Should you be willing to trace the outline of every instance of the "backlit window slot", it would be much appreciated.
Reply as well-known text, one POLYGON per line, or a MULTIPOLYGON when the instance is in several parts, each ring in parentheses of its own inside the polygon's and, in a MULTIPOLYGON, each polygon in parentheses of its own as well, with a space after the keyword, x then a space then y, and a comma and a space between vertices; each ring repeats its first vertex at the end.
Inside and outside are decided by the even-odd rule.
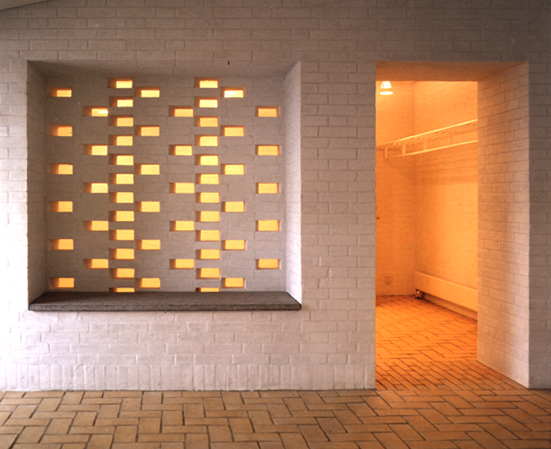
POLYGON ((174 232, 179 232, 194 231, 195 229, 195 223, 194 221, 186 220, 174 220, 176 221, 171 221, 170 226, 170 230, 174 232))
POLYGON ((139 126, 138 128, 137 135, 143 137, 156 137, 160 136, 160 127, 158 126, 148 125, 146 126, 139 126))
POLYGON ((110 221, 119 222, 134 222, 135 220, 135 214, 133 210, 117 210, 119 211, 114 211, 110 212, 110 221))
POLYGON ((135 250, 132 248, 115 248, 110 250, 110 258, 114 260, 134 260, 135 258, 135 250))
POLYGON ((136 204, 138 205, 138 210, 143 213, 159 213, 160 211, 160 202, 158 201, 140 201, 136 204))
POLYGON ((274 183, 258 182, 256 185, 256 193, 259 194, 279 194, 280 192, 280 188, 279 183, 274 183))
POLYGON ((133 127, 134 125, 134 120, 133 116, 114 116, 111 118, 111 122, 112 126, 119 127, 133 127))
POLYGON ((169 114, 171 117, 182 118, 190 118, 194 117, 194 111, 192 107, 186 106, 172 106, 169 110, 169 114))
POLYGON ((222 129, 222 135, 226 137, 241 137, 245 135, 245 130, 244 126, 235 126, 231 125, 233 126, 223 126, 222 129))
POLYGON ((134 184, 134 175, 131 173, 112 173, 111 176, 111 182, 112 184, 123 185, 130 185, 134 184))
POLYGON ((111 144, 115 146, 132 146, 133 144, 133 136, 131 135, 115 135, 111 136, 111 144))
POLYGON ((256 154, 259 156, 279 156, 280 154, 280 146, 278 145, 270 145, 266 144, 264 145, 256 145, 256 154))
POLYGON ((85 115, 89 117, 108 117, 109 113, 109 111, 107 107, 92 106, 90 107, 86 107, 85 110, 85 115))
POLYGON ((93 156, 107 156, 108 154, 108 145, 100 144, 90 144, 85 146, 86 148, 86 154, 93 156))
POLYGON ((220 222, 221 217, 220 216, 220 211, 208 210, 204 210, 202 211, 198 211, 197 213, 196 220, 200 222, 220 222))
POLYGON ((120 204, 133 204, 134 202, 134 193, 132 192, 112 192, 110 196, 112 202, 120 204))
POLYGON ((223 167, 222 171, 224 175, 229 175, 233 176, 236 175, 238 176, 245 175, 245 165, 243 164, 224 164, 223 167))
POLYGON ((209 98, 199 97, 195 99, 196 103, 196 107, 201 108, 218 108, 218 99, 216 98, 209 98))
POLYGON ((197 250, 197 259, 202 260, 219 260, 221 257, 220 250, 218 249, 199 249, 201 250, 197 250))
POLYGON ((135 240, 135 233, 134 229, 115 229, 110 232, 110 239, 114 241, 131 241, 135 240))
POLYGON ((170 146, 169 153, 174 156, 190 156, 193 154, 192 145, 176 144, 170 146))
POLYGON ((244 240, 224 240, 223 243, 223 249, 227 251, 242 251, 246 250, 246 241, 244 240))
POLYGON ((126 268, 120 267, 122 268, 115 268, 111 270, 111 276, 116 279, 134 279, 135 277, 135 269, 133 268, 126 268))
POLYGON ((118 78, 114 79, 110 79, 109 82, 109 86, 110 88, 121 89, 129 89, 133 88, 133 80, 129 78, 118 78))
POLYGON ((86 183, 85 187, 85 191, 88 193, 95 194, 105 194, 109 192, 109 188, 108 183, 94 182, 90 182, 92 183, 86 183))
POLYGON ((72 89, 70 88, 51 88, 50 91, 50 96, 54 98, 71 98, 72 96, 72 89))
POLYGON ((223 203, 223 209, 221 209, 225 212, 232 213, 241 213, 245 211, 245 205, 244 201, 227 201, 223 203))
POLYGON ((182 194, 191 194, 195 193, 195 183, 189 182, 173 182, 175 183, 170 183, 170 191, 171 193, 182 194))
POLYGON ((109 291, 113 293, 135 293, 135 288, 133 287, 111 287, 109 291))
POLYGON ((85 222, 85 226, 88 231, 99 232, 104 231, 108 231, 109 229, 109 222, 106 220, 93 220, 85 222))
POLYGON ((245 90, 242 88, 235 88, 225 87, 227 88, 223 88, 223 94, 224 98, 244 98, 245 94, 245 90))
POLYGON ((257 220, 256 230, 259 232, 279 232, 280 230, 280 221, 278 220, 257 220))
POLYGON ((220 230, 199 230, 196 234, 196 240, 202 242, 211 242, 220 241, 221 239, 221 235, 220 230))
POLYGON ((216 293, 220 292, 220 288, 216 287, 198 287, 197 289, 196 287, 196 292, 201 293, 216 293))
POLYGON ((142 87, 137 89, 138 93, 137 91, 139 97, 144 98, 149 98, 147 99, 154 98, 159 98, 160 96, 160 89, 156 87, 142 87))
POLYGON ((107 259, 85 259, 84 264, 85 262, 85 266, 89 269, 108 269, 109 267, 109 260, 107 259))
POLYGON ((71 289, 75 288, 75 278, 69 277, 57 277, 55 278, 51 278, 50 281, 50 287, 54 289, 71 289))
POLYGON ((279 109, 278 107, 270 106, 258 106, 256 109, 256 116, 262 118, 275 118, 279 117, 279 109))
POLYGON ((134 166, 134 156, 129 154, 114 154, 110 155, 110 162, 112 165, 125 166, 134 166))
POLYGON ((220 193, 218 192, 199 192, 196 199, 198 203, 220 203, 220 193))
POLYGON ((146 239, 142 240, 138 240, 138 247, 140 250, 149 251, 153 251, 160 250, 161 248, 161 241, 157 239, 146 239))
POLYGON ((207 173, 196 174, 196 182, 197 184, 208 185, 217 185, 220 183, 220 179, 219 174, 207 173))
POLYGON ((160 173, 160 165, 158 164, 139 164, 138 169, 139 174, 142 175, 159 175, 160 173))
POLYGON ((218 145, 218 136, 214 135, 204 135, 200 136, 196 136, 196 145, 203 147, 217 147, 218 145))
POLYGON ((274 258, 263 258, 261 259, 257 259, 256 262, 256 268, 259 270, 279 270, 280 268, 280 259, 274 258))
POLYGON ((74 239, 62 238, 61 239, 57 239, 51 240, 50 245, 51 245, 51 249, 57 251, 70 251, 74 250, 74 239))
POLYGON ((50 173, 54 174, 55 175, 73 175, 74 173, 74 169, 73 164, 65 163, 58 163, 56 164, 52 164, 50 168, 50 173))
POLYGON ((193 259, 171 259, 170 262, 170 268, 173 269, 194 269, 195 267, 195 260, 193 259))
POLYGON ((230 278, 224 278, 222 282, 223 289, 224 288, 245 288, 245 279, 240 277, 234 277, 230 278))
POLYGON ((204 154, 196 156, 196 165, 207 166, 218 166, 220 162, 219 157, 218 155, 204 154))
POLYGON ((197 117, 195 122, 195 126, 198 127, 205 128, 214 127, 218 127, 219 125, 219 121, 218 117, 215 117, 204 116, 200 117, 197 117))
POLYGON ((198 88, 218 88, 219 86, 219 82, 217 79, 197 78, 195 81, 195 87, 198 88))
POLYGON ((161 282, 160 278, 140 278, 138 284, 139 288, 144 289, 160 289, 161 287, 161 282))
POLYGON ((72 137, 73 135, 73 127, 69 125, 55 125, 50 128, 50 135, 57 137, 72 137))
POLYGON ((131 97, 113 97, 111 100, 111 105, 112 107, 121 108, 132 108, 134 105, 134 99, 131 97))
POLYGON ((220 279, 221 275, 220 268, 209 267, 205 267, 203 268, 199 268, 197 271, 197 278, 202 279, 220 279))
POLYGON ((52 212, 61 213, 72 213, 73 211, 73 202, 71 201, 55 201, 50 203, 50 209, 52 212))

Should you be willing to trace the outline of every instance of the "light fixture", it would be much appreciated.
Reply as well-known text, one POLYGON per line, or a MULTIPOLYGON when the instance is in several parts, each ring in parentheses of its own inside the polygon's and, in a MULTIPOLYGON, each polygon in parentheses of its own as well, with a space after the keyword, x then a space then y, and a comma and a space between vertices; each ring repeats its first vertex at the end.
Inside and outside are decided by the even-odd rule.
POLYGON ((393 95, 394 93, 392 89, 392 85, 391 81, 382 81, 380 85, 379 94, 382 95, 393 95))

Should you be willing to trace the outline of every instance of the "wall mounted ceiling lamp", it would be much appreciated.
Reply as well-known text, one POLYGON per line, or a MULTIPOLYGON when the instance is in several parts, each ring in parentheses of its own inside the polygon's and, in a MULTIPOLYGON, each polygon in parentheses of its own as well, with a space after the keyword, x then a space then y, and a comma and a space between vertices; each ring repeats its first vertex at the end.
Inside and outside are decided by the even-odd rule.
POLYGON ((392 89, 392 85, 391 81, 382 81, 380 84, 379 94, 382 95, 393 95, 394 93, 392 89))

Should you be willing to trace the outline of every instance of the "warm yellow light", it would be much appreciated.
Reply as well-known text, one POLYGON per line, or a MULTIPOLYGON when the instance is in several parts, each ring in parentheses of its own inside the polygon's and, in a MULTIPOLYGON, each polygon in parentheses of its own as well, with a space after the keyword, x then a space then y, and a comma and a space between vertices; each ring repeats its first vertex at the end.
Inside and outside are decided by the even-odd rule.
POLYGON ((170 263, 170 267, 173 269, 193 269, 195 266, 195 260, 193 259, 171 259, 170 263))
POLYGON ((111 103, 113 107, 122 108, 130 108, 134 106, 134 101, 132 97, 116 97, 112 99, 111 103))
POLYGON ((256 115, 257 117, 266 118, 277 118, 279 115, 279 109, 278 107, 270 106, 260 106, 256 108, 256 115))
POLYGON ((245 165, 243 164, 224 164, 223 167, 223 174, 226 175, 244 175, 245 173, 245 165))
POLYGON ((223 94, 224 98, 244 98, 245 94, 245 92, 243 88, 224 88, 223 90, 223 94))
POLYGON ((257 194, 277 194, 280 192, 279 189, 279 183, 272 183, 258 182, 256 185, 256 190, 257 194))
POLYGON ((61 238, 63 239, 55 239, 51 241, 51 246, 52 250, 61 251, 70 251, 74 250, 74 241, 75 240, 71 239, 61 238))
POLYGON ((215 79, 196 79, 196 87, 199 88, 218 88, 219 86, 219 81, 215 79))
POLYGON ((135 269, 133 268, 116 268, 111 270, 112 277, 116 279, 133 279, 135 276, 135 269))
POLYGON ((217 185, 220 181, 219 176, 218 174, 207 173, 203 173, 201 174, 197 174, 197 184, 213 185, 217 185))
POLYGON ((280 230, 280 224, 279 220, 257 220, 257 231, 262 232, 279 232, 280 230))
POLYGON ((176 221, 171 221, 171 231, 175 231, 179 232, 186 231, 194 231, 195 229, 195 223, 194 221, 186 220, 174 220, 176 221))
POLYGON ((120 222, 134 222, 135 218, 134 213, 134 211, 126 210, 117 210, 119 211, 114 211, 110 213, 111 219, 111 221, 120 222))
POLYGON ((103 259, 99 258, 101 259, 87 259, 85 260, 85 264, 88 269, 108 269, 109 267, 109 260, 107 259, 103 259))
POLYGON ((159 175, 160 173, 160 165, 158 164, 140 164, 139 167, 139 174, 142 175, 159 175))
POLYGON ((91 221, 87 221, 86 224, 86 229, 89 231, 108 231, 109 229, 109 222, 106 220, 93 220, 91 221))
POLYGON ((224 212, 235 213, 240 213, 245 211, 245 205, 244 201, 227 201, 223 203, 223 210, 224 212))
POLYGON ((379 95, 393 95, 394 93, 392 90, 393 87, 391 81, 382 81, 380 85, 379 95))
POLYGON ((223 287, 226 288, 244 288, 245 286, 245 279, 240 277, 234 277, 232 278, 224 278, 223 281, 223 287))
POLYGON ((280 153, 280 146, 278 145, 257 145, 256 148, 256 154, 260 156, 278 156, 280 153))
POLYGON ((133 127, 134 125, 134 118, 131 116, 114 116, 112 120, 112 124, 116 127, 133 127))
POLYGON ((124 166, 133 166, 134 164, 134 157, 133 155, 125 154, 118 154, 114 155, 111 155, 111 164, 115 165, 124 166))
POLYGON ((219 241, 221 238, 221 234, 219 230, 200 230, 198 231, 197 232, 197 240, 206 242, 209 241, 219 241))
POLYGON ((221 277, 221 273, 219 268, 209 267, 205 267, 203 268, 199 268, 197 271, 197 277, 200 279, 218 279, 221 277))
POLYGON ((218 127, 219 125, 219 121, 218 117, 209 117, 203 116, 205 117, 198 117, 196 120, 196 126, 199 127, 218 127))
POLYGON ((159 98, 160 96, 160 89, 155 87, 144 87, 138 89, 138 93, 139 97, 144 98, 159 98))
POLYGON ((392 95, 395 93, 392 91, 380 91, 380 95, 386 96, 387 95, 392 95))
POLYGON ((130 185, 134 184, 134 175, 130 173, 115 173, 111 175, 111 181, 113 184, 124 185, 130 185))
POLYGON ((109 192, 109 188, 108 183, 93 182, 91 183, 87 183, 86 186, 86 191, 87 193, 98 194, 104 194, 109 192))
POLYGON ((147 125, 149 126, 139 126, 138 129, 138 135, 144 137, 156 137, 160 136, 160 128, 161 127, 157 126, 147 125))
POLYGON ((110 250, 110 257, 115 260, 134 260, 135 258, 135 250, 132 248, 115 248, 110 250))
POLYGON ((192 107, 171 107, 170 110, 170 116, 175 117, 185 118, 189 118, 194 116, 194 111, 192 107))
POLYGON ((264 258, 260 259, 256 259, 256 265, 257 269, 262 270, 276 270, 280 268, 280 260, 276 258, 264 258))
POLYGON ((124 204, 130 204, 134 202, 134 193, 132 192, 112 192, 111 195, 111 201, 115 203, 124 204))
POLYGON ((63 213, 72 213, 73 211, 73 202, 71 201, 56 201, 51 203, 50 204, 51 210, 52 212, 63 213))
POLYGON ((242 251, 246 249, 246 241, 244 240, 224 240, 223 243, 223 249, 229 251, 242 251))
POLYGON ((89 145, 86 145, 86 152, 88 155, 97 156, 106 156, 108 153, 108 147, 107 145, 99 144, 93 144, 89 145))
POLYGON ((141 278, 139 281, 139 287, 145 289, 159 289, 161 286, 161 282, 160 278, 141 278))
POLYGON ((111 231, 110 235, 110 239, 112 240, 119 241, 133 241, 135 238, 135 233, 134 229, 116 229, 111 231))
POLYGON ((223 126, 223 136, 230 137, 241 137, 245 135, 245 130, 244 126, 223 126))
POLYGON ((70 88, 54 88, 50 90, 50 95, 51 97, 60 98, 71 98, 72 96, 72 89, 70 88))
POLYGON ((170 154, 174 156, 191 156, 192 154, 192 146, 190 145, 183 145, 177 144, 179 145, 171 145, 170 148, 170 154))
POLYGON ((91 117, 106 117, 109 115, 109 111, 107 107, 90 107, 86 109, 86 115, 90 116, 91 117))
POLYGON ((119 89, 128 89, 133 88, 133 81, 134 80, 126 78, 128 79, 119 78, 121 79, 111 79, 109 83, 109 87, 119 89))
POLYGON ((119 293, 135 293, 135 288, 131 287, 112 287, 114 288, 110 288, 110 292, 119 293))
POLYGON ((147 213, 156 213, 160 212, 160 202, 158 201, 140 201, 138 204, 138 208, 140 212, 147 213))
POLYGON ((56 164, 52 164, 51 167, 51 173, 57 175, 73 175, 73 164, 63 163, 60 163, 56 164))
POLYGON ((50 280, 50 284, 52 288, 59 289, 71 289, 75 287, 75 279, 71 277, 59 277, 55 278, 51 278, 50 280))
POLYGON ((216 98, 196 98, 196 106, 200 108, 218 108, 218 99, 216 98))
POLYGON ((195 184, 191 182, 173 182, 175 183, 170 183, 170 191, 171 193, 182 194, 190 194, 195 193, 195 184))
POLYGON ((202 203, 219 203, 220 201, 220 193, 218 192, 201 192, 197 194, 197 202, 202 203))
POLYGON ((219 165, 219 156, 217 155, 212 155, 205 154, 201 155, 196 156, 196 165, 209 166, 215 166, 219 165))
POLYGON ((196 144, 203 147, 217 147, 218 145, 218 136, 212 135, 204 135, 200 136, 196 136, 196 144))
POLYGON ((58 125, 60 126, 55 126, 51 127, 51 134, 52 136, 61 137, 69 137, 73 136, 73 127, 68 125, 58 125))
POLYGON ((196 287, 196 292, 203 293, 218 293, 220 290, 220 288, 216 287, 198 287, 197 289, 196 287))
POLYGON ((147 239, 143 240, 138 240, 138 248, 141 250, 160 250, 161 248, 161 241, 157 239, 147 239))
POLYGON ((220 222, 220 211, 206 210, 202 210, 204 211, 199 211, 197 214, 197 221, 202 222, 220 222))
POLYGON ((133 144, 133 136, 129 135, 114 135, 116 136, 111 136, 112 145, 119 146, 132 146, 133 144))
POLYGON ((216 260, 220 259, 220 250, 218 249, 201 249, 197 251, 197 258, 203 260, 216 260))
POLYGON ((391 81, 382 81, 380 87, 382 89, 392 89, 393 86, 392 85, 391 81))

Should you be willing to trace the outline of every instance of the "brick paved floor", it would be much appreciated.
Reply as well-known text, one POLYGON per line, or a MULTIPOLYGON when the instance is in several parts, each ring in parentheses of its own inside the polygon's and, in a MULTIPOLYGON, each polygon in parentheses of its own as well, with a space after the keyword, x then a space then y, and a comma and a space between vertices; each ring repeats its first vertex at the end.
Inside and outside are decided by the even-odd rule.
POLYGON ((435 306, 406 297, 379 298, 377 316, 378 352, 378 390, 343 391, 175 392, 65 392, 0 393, 0 449, 133 449, 165 448, 170 449, 503 449, 551 449, 551 391, 529 391, 474 361, 476 323, 435 306))

